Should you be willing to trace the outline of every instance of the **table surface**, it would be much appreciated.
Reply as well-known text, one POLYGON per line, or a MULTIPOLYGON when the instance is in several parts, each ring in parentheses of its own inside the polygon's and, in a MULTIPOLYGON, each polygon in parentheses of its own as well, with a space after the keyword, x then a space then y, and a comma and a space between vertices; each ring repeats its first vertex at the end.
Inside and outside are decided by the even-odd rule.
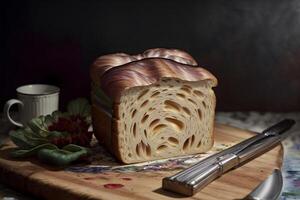
MULTIPOLYGON (((297 121, 296 126, 291 130, 293 134, 283 142, 284 150, 284 160, 282 170, 283 175, 284 179, 284 185, 282 194, 280 199, 285 200, 300 199, 300 131, 300 112, 288 113, 269 113, 247 112, 218 112, 216 115, 216 122, 226 124, 244 129, 253 131, 260 132, 267 127, 285 118, 289 118, 293 119, 297 121)), ((35 198, 15 191, 8 187, 4 185, 0 184, 0 198, 7 200, 33 200, 37 198, 35 198)), ((6 121, 1 118, 0 123, 0 146, 2 140, 6 137, 8 132, 12 127, 6 121)))

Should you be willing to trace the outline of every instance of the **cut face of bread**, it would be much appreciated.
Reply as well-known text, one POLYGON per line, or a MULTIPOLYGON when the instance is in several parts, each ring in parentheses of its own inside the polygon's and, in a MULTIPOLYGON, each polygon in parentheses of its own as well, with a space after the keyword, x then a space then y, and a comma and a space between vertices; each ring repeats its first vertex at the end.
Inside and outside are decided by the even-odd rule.
POLYGON ((194 82, 188 82, 170 78, 164 78, 155 84, 147 86, 134 87, 127 90, 122 94, 116 120, 118 132, 118 146, 120 153, 120 157, 123 162, 128 163, 165 158, 189 154, 193 154, 207 151, 213 146, 213 124, 215 104, 215 97, 214 93, 209 85, 202 81, 194 82))
POLYGON ((141 54, 132 56, 122 53, 112 54, 99 57, 93 64, 91 68, 92 88, 92 116, 94 133, 99 142, 103 144, 121 161, 125 163, 132 163, 179 156, 204 152, 210 149, 213 144, 213 127, 216 99, 212 88, 217 85, 217 79, 208 71, 198 66, 195 60, 188 53, 174 49, 150 49, 141 54))

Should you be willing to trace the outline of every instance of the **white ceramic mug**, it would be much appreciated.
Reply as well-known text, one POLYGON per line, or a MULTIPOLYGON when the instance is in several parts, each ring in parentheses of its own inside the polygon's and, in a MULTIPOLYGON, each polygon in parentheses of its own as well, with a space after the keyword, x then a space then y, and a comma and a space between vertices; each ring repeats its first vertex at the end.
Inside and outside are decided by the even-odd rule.
POLYGON ((16 88, 18 99, 12 99, 6 102, 4 109, 4 114, 11 123, 17 126, 22 127, 29 121, 33 118, 38 116, 50 114, 54 111, 58 110, 59 102, 59 93, 60 89, 56 86, 41 84, 33 84, 29 85, 26 85, 16 88), (12 119, 10 115, 10 109, 13 104, 18 104, 19 108, 20 122, 17 122, 12 119))

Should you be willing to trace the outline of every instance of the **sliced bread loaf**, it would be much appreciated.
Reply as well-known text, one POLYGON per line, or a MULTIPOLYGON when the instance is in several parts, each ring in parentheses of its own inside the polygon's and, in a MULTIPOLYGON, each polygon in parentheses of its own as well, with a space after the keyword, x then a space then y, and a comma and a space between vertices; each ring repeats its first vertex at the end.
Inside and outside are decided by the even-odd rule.
POLYGON ((197 153, 204 152, 210 149, 213 144, 213 127, 216 99, 212 88, 218 84, 216 78, 206 70, 198 66, 195 60, 188 54, 182 51, 173 49, 150 49, 141 54, 133 56, 122 53, 107 55, 98 58, 91 67, 92 88, 92 114, 95 136, 120 160, 125 163, 132 163, 197 153))

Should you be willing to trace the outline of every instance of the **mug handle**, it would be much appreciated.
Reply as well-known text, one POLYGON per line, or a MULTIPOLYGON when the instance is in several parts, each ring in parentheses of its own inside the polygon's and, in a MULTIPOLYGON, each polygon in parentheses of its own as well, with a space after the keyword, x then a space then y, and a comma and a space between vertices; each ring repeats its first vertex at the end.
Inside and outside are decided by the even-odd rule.
POLYGON ((10 109, 12 105, 16 104, 20 104, 22 109, 24 105, 20 100, 14 99, 10 99, 12 100, 8 100, 5 105, 4 108, 4 114, 11 123, 19 127, 24 127, 22 126, 24 125, 19 122, 14 121, 11 117, 10 114, 10 109))

